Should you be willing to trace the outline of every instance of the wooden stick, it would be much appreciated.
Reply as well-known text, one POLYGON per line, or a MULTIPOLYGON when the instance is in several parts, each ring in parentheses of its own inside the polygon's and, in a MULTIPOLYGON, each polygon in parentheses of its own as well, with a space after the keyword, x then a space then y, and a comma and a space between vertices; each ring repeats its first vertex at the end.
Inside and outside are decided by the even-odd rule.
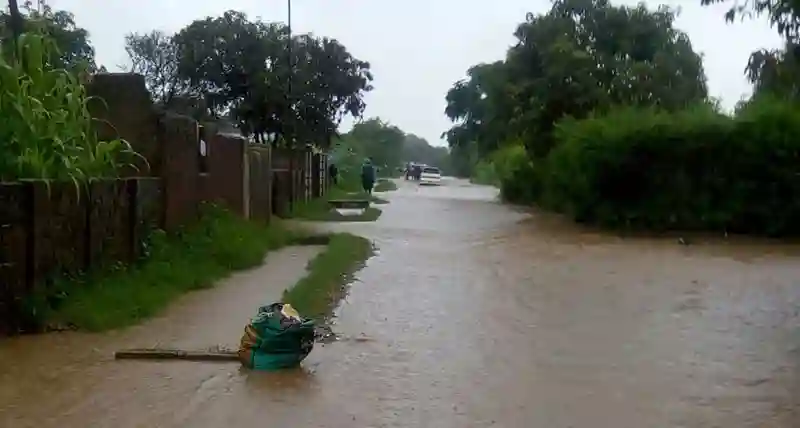
POLYGON ((221 350, 217 351, 190 351, 171 349, 129 349, 115 352, 115 359, 153 359, 157 360, 172 359, 194 361, 239 361, 237 352, 221 350))

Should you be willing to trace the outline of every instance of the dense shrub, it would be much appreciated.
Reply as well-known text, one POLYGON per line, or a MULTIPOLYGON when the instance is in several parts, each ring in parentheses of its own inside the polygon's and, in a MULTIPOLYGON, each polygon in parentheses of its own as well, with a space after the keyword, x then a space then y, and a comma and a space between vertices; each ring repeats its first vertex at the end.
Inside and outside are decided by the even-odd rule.
POLYGON ((519 145, 509 145, 495 152, 492 158, 492 163, 499 179, 502 199, 515 203, 529 203, 536 200, 541 191, 540 184, 540 173, 534 166, 534 162, 529 158, 523 146, 519 145))
POLYGON ((543 190, 540 202, 547 207, 567 213, 577 220, 624 228, 713 230, 774 235, 800 235, 800 138, 800 109, 791 104, 763 100, 747 107, 735 119, 715 113, 705 106, 674 113, 642 109, 625 109, 580 121, 566 120, 559 123, 555 134, 557 145, 547 158, 541 183, 543 190))
POLYGON ((499 178, 494 162, 490 160, 481 160, 474 165, 471 177, 471 181, 476 184, 495 185, 501 184, 499 178))

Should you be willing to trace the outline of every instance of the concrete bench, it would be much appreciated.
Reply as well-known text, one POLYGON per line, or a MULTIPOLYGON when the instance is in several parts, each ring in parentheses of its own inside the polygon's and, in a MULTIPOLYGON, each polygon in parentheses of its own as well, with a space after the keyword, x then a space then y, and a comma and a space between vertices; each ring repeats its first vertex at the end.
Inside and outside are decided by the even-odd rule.
POLYGON ((367 209, 370 205, 370 200, 352 199, 340 199, 338 200, 328 200, 329 205, 333 208, 340 209, 367 209))

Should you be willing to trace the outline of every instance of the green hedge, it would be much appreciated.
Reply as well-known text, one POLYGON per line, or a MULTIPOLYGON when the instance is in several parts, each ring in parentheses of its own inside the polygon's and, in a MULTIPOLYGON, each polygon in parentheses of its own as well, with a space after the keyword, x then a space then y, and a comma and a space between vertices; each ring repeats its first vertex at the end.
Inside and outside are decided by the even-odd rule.
POLYGON ((536 201, 540 191, 540 175, 537 168, 534 168, 534 161, 528 157, 524 147, 518 144, 509 144, 497 151, 491 156, 489 161, 482 161, 479 166, 485 171, 491 171, 494 180, 499 186, 502 199, 513 203, 528 203, 536 201))
POLYGON ((658 230, 706 230, 779 236, 800 235, 800 109, 797 105, 769 100, 763 100, 751 104, 735 117, 721 115, 704 106, 671 113, 645 109, 622 109, 584 120, 564 120, 559 123, 555 134, 556 146, 545 158, 531 160, 521 147, 506 148, 494 155, 493 162, 500 178, 503 197, 513 202, 539 203, 543 207, 566 213, 576 220, 616 228, 658 230))
POLYGON ((800 231, 800 111, 795 105, 765 100, 752 105, 735 118, 720 115, 702 107, 675 113, 638 109, 619 110, 605 116, 579 121, 570 120, 560 123, 556 132, 557 146, 547 157, 541 204, 569 214, 577 220, 624 228, 707 230, 774 235, 797 235, 800 231))

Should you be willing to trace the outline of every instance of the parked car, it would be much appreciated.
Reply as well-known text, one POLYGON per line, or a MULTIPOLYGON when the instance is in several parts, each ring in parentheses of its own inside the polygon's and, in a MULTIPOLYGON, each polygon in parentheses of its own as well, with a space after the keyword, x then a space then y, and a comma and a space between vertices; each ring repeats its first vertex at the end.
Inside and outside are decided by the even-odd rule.
POLYGON ((426 166, 422 168, 419 180, 420 185, 426 184, 435 185, 439 185, 441 181, 441 173, 439 169, 435 167, 426 166))

